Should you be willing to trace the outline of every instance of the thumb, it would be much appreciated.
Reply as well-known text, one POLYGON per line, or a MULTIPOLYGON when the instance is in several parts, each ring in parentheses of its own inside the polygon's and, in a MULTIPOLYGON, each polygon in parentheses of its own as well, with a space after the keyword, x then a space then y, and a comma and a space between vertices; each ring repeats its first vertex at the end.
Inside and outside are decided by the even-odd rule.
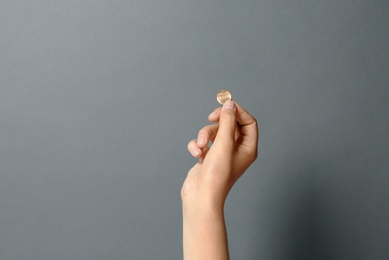
POLYGON ((236 104, 232 101, 227 101, 223 106, 220 116, 219 127, 218 132, 215 139, 214 145, 218 147, 225 152, 232 151, 235 143, 235 130, 237 121, 236 120, 236 104))

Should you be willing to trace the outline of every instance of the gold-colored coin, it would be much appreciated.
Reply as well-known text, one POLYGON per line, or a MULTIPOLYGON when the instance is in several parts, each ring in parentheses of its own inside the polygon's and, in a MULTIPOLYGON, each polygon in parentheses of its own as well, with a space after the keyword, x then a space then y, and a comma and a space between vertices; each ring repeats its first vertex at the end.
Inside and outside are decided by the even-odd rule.
POLYGON ((226 102, 232 100, 232 96, 230 92, 228 90, 224 89, 223 89, 219 91, 216 96, 218 102, 223 105, 226 102))

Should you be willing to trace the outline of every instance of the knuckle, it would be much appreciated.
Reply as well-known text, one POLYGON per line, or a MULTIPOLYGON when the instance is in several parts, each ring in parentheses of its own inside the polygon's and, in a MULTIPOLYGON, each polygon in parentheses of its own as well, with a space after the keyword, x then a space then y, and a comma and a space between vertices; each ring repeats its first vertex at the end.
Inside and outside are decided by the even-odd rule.
POLYGON ((209 125, 204 127, 198 132, 198 136, 204 135, 202 136, 204 136, 208 139, 214 137, 215 133, 216 134, 218 126, 216 125, 209 125))
POLYGON ((205 127, 201 129, 198 134, 200 137, 200 135, 209 136, 209 129, 206 127, 205 127))

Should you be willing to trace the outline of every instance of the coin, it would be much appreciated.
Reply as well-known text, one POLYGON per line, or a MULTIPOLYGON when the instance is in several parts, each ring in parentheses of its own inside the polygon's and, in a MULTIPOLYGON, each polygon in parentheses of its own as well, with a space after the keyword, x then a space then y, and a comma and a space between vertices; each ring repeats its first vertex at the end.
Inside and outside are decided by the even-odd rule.
POLYGON ((223 105, 226 102, 232 100, 232 96, 230 92, 228 90, 224 89, 221 90, 217 93, 216 98, 219 103, 223 105))

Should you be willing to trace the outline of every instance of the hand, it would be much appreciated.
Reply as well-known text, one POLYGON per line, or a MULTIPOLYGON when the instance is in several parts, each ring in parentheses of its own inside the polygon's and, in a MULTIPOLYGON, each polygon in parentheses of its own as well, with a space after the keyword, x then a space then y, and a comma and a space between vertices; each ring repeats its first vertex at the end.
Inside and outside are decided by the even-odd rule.
POLYGON ((256 120, 237 103, 230 101, 224 104, 223 108, 217 108, 209 117, 209 121, 220 123, 206 126, 199 131, 198 138, 189 142, 188 149, 194 157, 199 158, 199 162, 189 171, 181 190, 183 210, 183 248, 185 260, 200 259, 224 260, 229 259, 226 227, 225 226, 223 209, 225 200, 230 190, 234 184, 257 157, 257 151, 258 133, 256 120), (207 145, 209 141, 213 142, 210 149, 207 145))
POLYGON ((188 145, 188 149, 193 156, 199 158, 199 162, 190 170, 184 183, 181 192, 183 202, 195 200, 210 203, 214 206, 223 207, 226 198, 230 190, 234 184, 243 174, 246 170, 255 160, 257 156, 258 132, 256 119, 234 101, 229 101, 224 104, 223 108, 218 108, 207 118, 212 122, 218 122, 220 123, 206 126, 199 131, 197 140, 190 141, 188 145), (213 142, 210 148, 207 147, 209 141, 213 142))

